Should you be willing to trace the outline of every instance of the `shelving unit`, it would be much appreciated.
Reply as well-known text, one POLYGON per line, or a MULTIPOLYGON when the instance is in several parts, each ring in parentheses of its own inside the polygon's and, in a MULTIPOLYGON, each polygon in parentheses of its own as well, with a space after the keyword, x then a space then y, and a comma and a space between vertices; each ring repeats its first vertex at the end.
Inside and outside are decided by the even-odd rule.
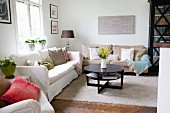
POLYGON ((156 71, 158 71, 159 59, 160 47, 170 47, 170 0, 151 0, 147 1, 150 3, 150 18, 149 35, 149 44, 148 52, 151 58, 151 62, 153 66, 152 65, 152 69, 156 69, 156 71), (157 57, 156 61, 154 61, 154 57, 157 57))

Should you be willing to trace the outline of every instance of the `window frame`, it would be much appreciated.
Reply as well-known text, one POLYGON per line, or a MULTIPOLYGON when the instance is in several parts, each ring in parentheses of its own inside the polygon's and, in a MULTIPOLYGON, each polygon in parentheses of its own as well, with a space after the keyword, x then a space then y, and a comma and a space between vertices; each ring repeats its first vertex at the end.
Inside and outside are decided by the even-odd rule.
POLYGON ((26 4, 28 9, 28 14, 29 18, 28 16, 29 24, 28 22, 29 26, 30 31, 29 29, 30 35, 32 35, 32 31, 31 20, 31 15, 30 6, 34 6, 39 7, 40 19, 40 33, 43 37, 44 33, 43 20, 43 13, 42 4, 42 0, 39 0, 39 3, 32 2, 28 0, 13 0, 14 10, 14 25, 16 29, 15 31, 16 33, 15 32, 16 41, 17 53, 19 53, 19 48, 20 50, 19 46, 20 42, 19 41, 18 29, 17 14, 17 10, 16 3, 19 2, 26 4))

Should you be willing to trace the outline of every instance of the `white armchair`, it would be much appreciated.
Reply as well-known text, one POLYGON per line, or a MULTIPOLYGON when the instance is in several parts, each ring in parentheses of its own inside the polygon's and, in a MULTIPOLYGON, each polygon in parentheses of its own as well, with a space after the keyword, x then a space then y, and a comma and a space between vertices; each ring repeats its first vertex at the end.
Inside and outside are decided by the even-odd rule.
POLYGON ((2 108, 0 108, 0 113, 55 113, 53 107, 51 106, 43 92, 41 90, 38 101, 31 99, 26 100, 15 103, 2 108))

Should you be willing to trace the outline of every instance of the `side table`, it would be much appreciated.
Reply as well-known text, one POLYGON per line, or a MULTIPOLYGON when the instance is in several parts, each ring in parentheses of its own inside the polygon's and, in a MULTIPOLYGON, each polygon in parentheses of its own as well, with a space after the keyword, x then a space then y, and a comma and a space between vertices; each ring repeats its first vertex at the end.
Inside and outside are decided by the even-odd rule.
MULTIPOLYGON (((19 76, 27 80, 28 81, 32 80, 31 79, 31 77, 27 75, 28 76, 22 75, 16 75, 19 76)), ((14 78, 10 79, 6 79, 10 81, 9 82, 13 83, 12 82, 16 79, 14 78)))

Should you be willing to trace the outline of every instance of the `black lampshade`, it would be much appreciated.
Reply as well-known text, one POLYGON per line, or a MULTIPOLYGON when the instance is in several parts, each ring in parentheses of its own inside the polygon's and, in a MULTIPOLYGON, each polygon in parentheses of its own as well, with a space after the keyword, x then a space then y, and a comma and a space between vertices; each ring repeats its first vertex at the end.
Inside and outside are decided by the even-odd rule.
POLYGON ((62 33, 61 38, 75 38, 74 35, 74 34, 73 30, 63 30, 62 33))

